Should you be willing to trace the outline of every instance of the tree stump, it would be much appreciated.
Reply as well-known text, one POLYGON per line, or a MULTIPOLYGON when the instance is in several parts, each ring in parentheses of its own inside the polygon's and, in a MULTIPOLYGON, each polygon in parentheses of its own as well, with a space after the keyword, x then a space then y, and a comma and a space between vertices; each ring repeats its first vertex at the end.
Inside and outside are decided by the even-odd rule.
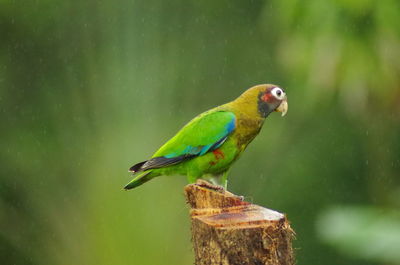
POLYGON ((196 265, 237 265, 241 264, 256 265, 293 265, 294 261, 291 241, 294 236, 294 232, 287 221, 286 216, 278 212, 245 202, 243 198, 201 180, 194 184, 186 185, 185 190, 187 201, 191 208, 190 212, 192 237, 196 265))

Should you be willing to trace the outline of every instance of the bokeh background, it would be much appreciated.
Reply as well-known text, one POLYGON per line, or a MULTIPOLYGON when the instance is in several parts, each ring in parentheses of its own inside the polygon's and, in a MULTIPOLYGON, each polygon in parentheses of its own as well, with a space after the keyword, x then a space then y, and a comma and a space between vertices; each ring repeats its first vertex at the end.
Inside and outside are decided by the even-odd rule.
POLYGON ((260 134, 231 170, 229 187, 231 191, 244 196, 250 201, 286 213, 297 233, 295 244, 298 264, 352 265, 363 264, 400 264, 400 2, 396 0, 252 0, 189 1, 121 0, 114 1, 16 0, 0 0, 0 264, 116 264, 175 264, 193 264, 188 213, 183 194, 185 177, 160 177, 131 192, 123 192, 122 188, 130 179, 127 169, 135 163, 147 158, 189 120, 200 112, 233 99, 250 86, 261 83, 275 83, 286 89, 290 108, 287 116, 271 115, 260 134))

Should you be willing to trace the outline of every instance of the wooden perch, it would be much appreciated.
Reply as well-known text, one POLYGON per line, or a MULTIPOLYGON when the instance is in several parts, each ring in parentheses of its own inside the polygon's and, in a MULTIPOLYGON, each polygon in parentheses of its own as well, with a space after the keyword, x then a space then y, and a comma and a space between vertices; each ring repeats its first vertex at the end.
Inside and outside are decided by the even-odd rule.
POLYGON ((293 265, 294 261, 291 241, 294 234, 285 216, 278 212, 245 202, 243 198, 211 185, 207 182, 201 180, 196 183, 185 186, 185 192, 188 203, 191 207, 192 239, 194 247, 195 265, 263 265, 293 265))

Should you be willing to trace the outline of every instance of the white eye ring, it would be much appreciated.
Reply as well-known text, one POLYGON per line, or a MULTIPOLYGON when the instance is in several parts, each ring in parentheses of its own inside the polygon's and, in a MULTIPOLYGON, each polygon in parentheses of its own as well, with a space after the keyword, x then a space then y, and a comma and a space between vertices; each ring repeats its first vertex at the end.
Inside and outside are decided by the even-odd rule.
POLYGON ((284 91, 280 88, 278 87, 274 87, 276 88, 273 88, 271 92, 274 97, 279 100, 283 100, 285 96, 285 95, 284 91))

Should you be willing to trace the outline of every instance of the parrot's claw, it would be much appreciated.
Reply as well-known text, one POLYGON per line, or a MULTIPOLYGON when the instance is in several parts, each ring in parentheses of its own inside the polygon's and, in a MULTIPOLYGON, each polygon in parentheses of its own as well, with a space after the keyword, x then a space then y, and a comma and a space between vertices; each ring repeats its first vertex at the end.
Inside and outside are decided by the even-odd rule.
POLYGON ((237 198, 238 198, 242 201, 244 201, 244 196, 239 196, 238 194, 237 198))
POLYGON ((196 184, 202 187, 206 188, 219 192, 224 192, 225 190, 225 188, 219 185, 216 185, 211 183, 207 181, 202 179, 198 179, 196 182, 196 184))

